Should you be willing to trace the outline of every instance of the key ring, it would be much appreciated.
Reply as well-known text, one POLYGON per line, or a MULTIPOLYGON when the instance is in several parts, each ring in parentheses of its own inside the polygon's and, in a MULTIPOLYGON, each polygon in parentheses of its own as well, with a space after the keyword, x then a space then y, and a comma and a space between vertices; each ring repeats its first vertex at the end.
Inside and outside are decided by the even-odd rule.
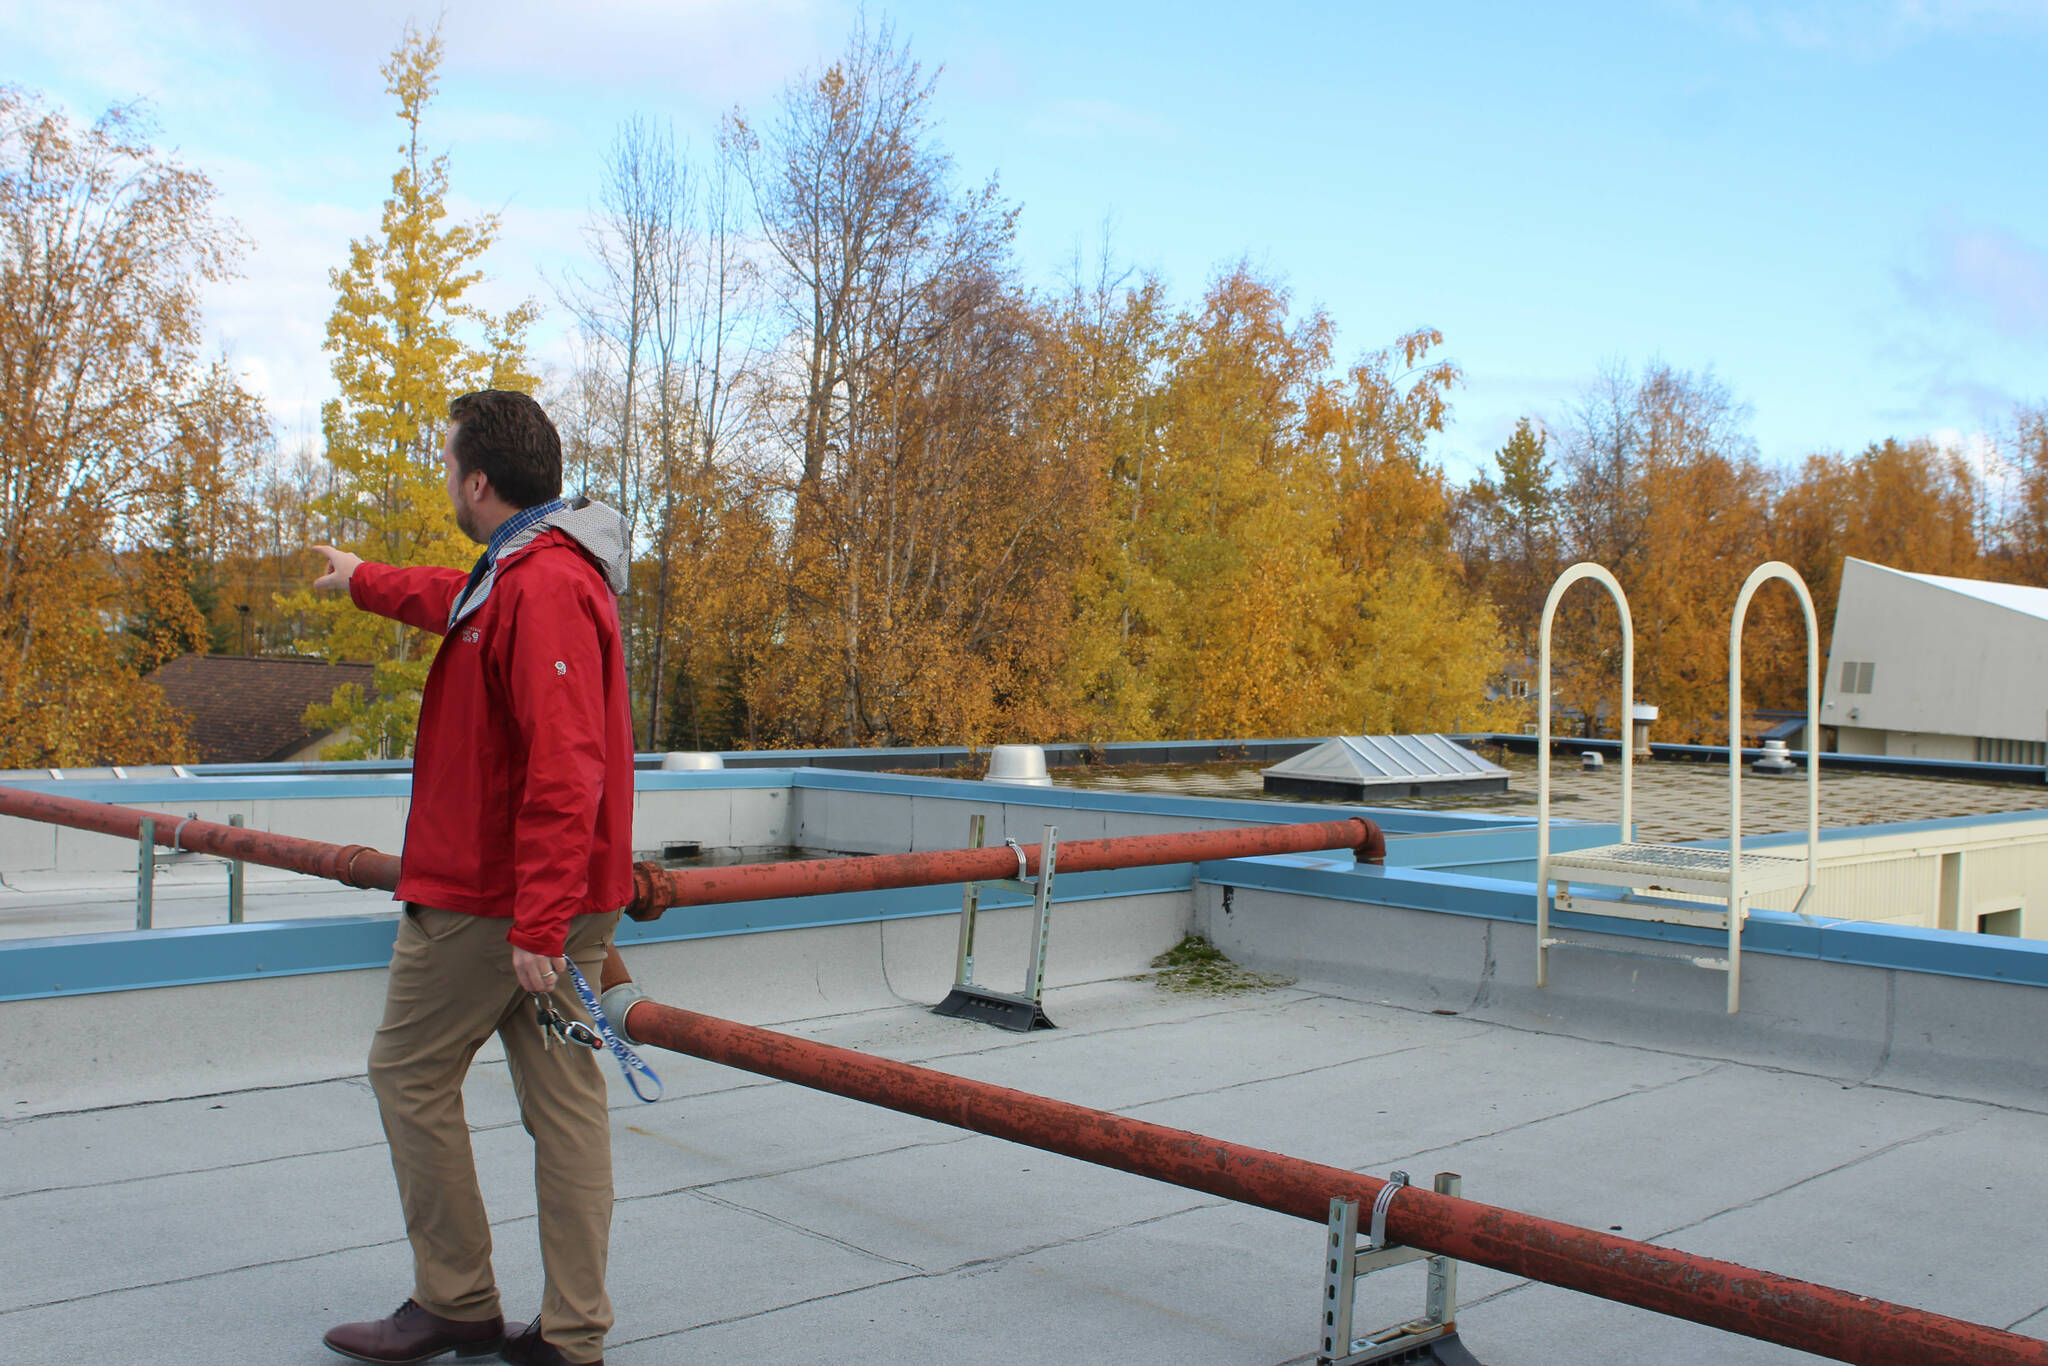
POLYGON ((564 1016, 554 1009, 548 998, 537 993, 532 993, 536 1006, 537 1023, 542 1033, 544 1051, 552 1047, 556 1038, 601 1052, 605 1045, 600 1035, 587 1024, 564 1016))

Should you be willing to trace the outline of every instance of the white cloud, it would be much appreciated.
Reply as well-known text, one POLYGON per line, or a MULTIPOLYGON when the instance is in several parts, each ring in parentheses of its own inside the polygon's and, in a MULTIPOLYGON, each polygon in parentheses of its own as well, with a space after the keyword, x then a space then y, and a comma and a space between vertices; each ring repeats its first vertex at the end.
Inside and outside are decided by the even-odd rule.
POLYGON ((1990 330, 2006 338, 2018 340, 2048 340, 2048 249, 2000 226, 1970 223, 1951 213, 1936 221, 1924 235, 1917 261, 1896 274, 1904 297, 1925 314, 1990 330))
MULTIPOLYGON (((554 87, 583 88, 659 80, 679 97, 715 108, 776 89, 799 67, 837 46, 852 10, 839 0, 615 0, 600 6, 553 0, 451 0, 440 13, 446 52, 443 80, 506 77, 554 87)), ((407 24, 431 18, 415 0, 363 0, 351 5, 284 5, 265 0, 78 0, 63 6, 0 0, 0 27, 52 66, 91 73, 104 94, 198 92, 219 72, 262 71, 297 96, 331 97, 340 90, 365 86, 378 98, 374 73, 407 24)))
MULTIPOLYGON (((280 5, 271 0, 79 0, 60 6, 0 0, 0 45, 10 52, 8 78, 43 87, 74 119, 89 120, 108 104, 143 97, 163 132, 157 142, 215 181, 217 213, 235 220, 252 245, 238 278, 210 287, 204 299, 210 341, 265 399, 287 445, 318 429, 318 406, 335 391, 322 345, 333 298, 328 273, 344 261, 349 240, 376 231, 399 135, 378 69, 409 19, 424 13, 415 0, 367 0, 355 6, 280 5)), ((551 0, 449 0, 441 17, 446 53, 426 132, 435 151, 453 152, 452 217, 500 213, 501 239, 482 263, 489 276, 472 297, 495 312, 532 297, 557 315, 552 286, 581 254, 586 168, 593 168, 615 119, 636 106, 688 118, 767 100, 799 71, 838 49, 853 12, 847 0, 631 0, 594 7, 551 0)), ((543 364, 563 352, 562 321, 551 315, 532 338, 543 364)))

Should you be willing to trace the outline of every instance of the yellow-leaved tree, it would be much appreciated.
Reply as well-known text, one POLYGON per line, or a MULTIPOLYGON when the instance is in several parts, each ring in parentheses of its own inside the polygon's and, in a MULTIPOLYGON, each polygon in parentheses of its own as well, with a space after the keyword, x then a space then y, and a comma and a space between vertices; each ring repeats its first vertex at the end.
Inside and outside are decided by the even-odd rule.
POLYGON ((1325 386, 1314 408, 1309 431, 1324 452, 1337 518, 1336 547, 1343 608, 1335 636, 1330 686, 1340 727, 1365 734, 1489 730, 1511 725, 1517 709, 1487 694, 1506 662, 1502 632, 1494 603, 1470 585, 1451 544, 1452 491, 1441 469, 1427 459, 1426 444, 1447 423, 1450 392, 1463 378, 1457 365, 1437 354, 1443 335, 1425 327, 1363 357, 1348 370, 1343 383, 1325 386))
POLYGON ((1142 615, 1157 634, 1150 656, 1164 686, 1162 729, 1172 736, 1232 736, 1299 733, 1327 714, 1336 578, 1329 547, 1335 514, 1323 492, 1315 457, 1303 439, 1303 417, 1329 360, 1331 324, 1320 310, 1292 320, 1287 291, 1240 265, 1212 282, 1200 313, 1183 319, 1174 349, 1172 377, 1162 396, 1158 457, 1145 481, 1146 511, 1141 523, 1141 559, 1152 571, 1154 592, 1139 598, 1142 615))
MULTIPOLYGON (((528 373, 523 341, 539 310, 531 301, 495 315, 465 297, 484 276, 478 263, 497 237, 498 218, 489 214, 467 224, 447 220, 448 159, 427 152, 420 134, 443 51, 438 29, 424 34, 410 25, 382 71, 405 133, 379 233, 352 241, 347 263, 329 275, 337 296, 324 343, 341 393, 322 407, 322 428, 334 490, 315 502, 342 546, 368 559, 389 563, 464 567, 478 554, 454 524, 439 456, 450 397, 478 388, 532 390, 538 381, 528 373)), ((347 684, 327 704, 308 709, 308 723, 343 735, 322 752, 330 759, 403 756, 411 753, 432 643, 421 633, 351 609, 346 600, 302 590, 279 601, 282 608, 315 616, 312 648, 330 660, 370 660, 377 664, 375 696, 347 684)))

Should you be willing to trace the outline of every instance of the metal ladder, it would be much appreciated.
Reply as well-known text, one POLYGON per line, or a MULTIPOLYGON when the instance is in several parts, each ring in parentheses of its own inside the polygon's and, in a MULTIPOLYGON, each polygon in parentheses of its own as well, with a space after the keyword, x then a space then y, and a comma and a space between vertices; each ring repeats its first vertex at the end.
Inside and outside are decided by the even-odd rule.
POLYGON ((1634 686, 1632 621, 1624 592, 1610 571, 1592 562, 1574 565, 1560 576, 1547 598, 1539 629, 1540 658, 1537 911, 1537 986, 1548 986, 1550 948, 1574 946, 1574 942, 1551 933, 1551 910, 1572 911, 1571 880, 1624 888, 1623 899, 1588 905, 1592 914, 1726 931, 1726 956, 1684 955, 1694 965, 1727 973, 1726 1010, 1739 1010, 1741 933, 1752 897, 1805 884, 1796 910, 1803 910, 1817 881, 1818 817, 1817 721, 1819 692, 1816 617, 1806 584, 1790 566, 1773 560, 1751 572, 1738 597, 1729 634, 1730 834, 1728 850, 1636 842, 1632 835, 1632 743, 1628 730, 1634 686), (1551 637, 1556 608, 1566 590, 1584 578, 1603 584, 1617 602, 1623 638, 1622 683, 1619 716, 1623 735, 1620 825, 1623 842, 1555 855, 1550 851, 1551 637), (1741 637, 1749 605, 1757 590, 1772 578, 1787 581, 1801 602, 1807 633, 1808 697, 1808 836, 1805 859, 1743 853, 1741 839, 1741 637), (1715 899, 1719 906, 1630 900, 1635 891, 1664 892, 1715 899))

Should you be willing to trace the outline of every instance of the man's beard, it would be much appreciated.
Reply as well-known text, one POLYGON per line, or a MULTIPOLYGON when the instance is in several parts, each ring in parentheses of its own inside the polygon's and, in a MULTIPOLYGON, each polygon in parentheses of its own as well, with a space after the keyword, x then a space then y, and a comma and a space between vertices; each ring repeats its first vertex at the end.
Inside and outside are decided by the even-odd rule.
POLYGON ((470 508, 457 504, 454 508, 455 521, 459 530, 474 543, 481 545, 487 544, 487 538, 481 533, 476 521, 474 513, 470 508))

